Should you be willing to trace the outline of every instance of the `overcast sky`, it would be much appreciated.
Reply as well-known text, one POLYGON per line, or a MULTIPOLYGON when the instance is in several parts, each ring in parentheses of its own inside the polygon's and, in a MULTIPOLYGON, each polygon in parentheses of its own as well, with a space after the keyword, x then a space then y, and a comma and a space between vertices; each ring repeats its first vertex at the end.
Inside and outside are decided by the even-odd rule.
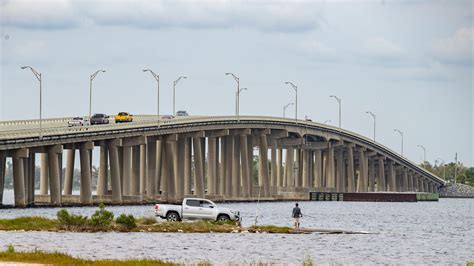
MULTIPOLYGON (((334 94, 342 98, 342 127, 372 137, 372 119, 365 113, 368 109, 377 115, 377 140, 395 150, 400 151, 400 138, 393 130, 397 128, 405 132, 405 155, 418 163, 422 158, 422 152, 416 145, 421 144, 427 148, 427 159, 432 162, 439 157, 452 162, 455 152, 465 164, 474 166, 474 84, 474 54, 473 50, 474 24, 473 1, 323 1, 70 1, 0 0, 1 23, 0 120, 32 119, 38 117, 38 83, 31 72, 19 69, 24 65, 31 65, 43 74, 44 117, 86 115, 88 111, 89 76, 97 69, 106 69, 94 79, 93 98, 93 112, 115 113, 119 111, 128 111, 135 114, 154 114, 156 109, 156 83, 150 74, 141 72, 142 68, 151 68, 161 76, 161 113, 172 113, 172 81, 183 74, 189 78, 180 82, 177 91, 177 109, 185 109, 192 115, 229 115, 234 113, 235 81, 224 72, 232 72, 240 77, 242 87, 249 88, 241 96, 241 114, 282 116, 282 107, 294 99, 294 92, 284 81, 292 81, 299 87, 299 117, 307 115, 316 121, 332 120, 333 125, 337 124, 337 103, 328 96, 334 94)), ((294 110, 288 109, 288 116, 294 116, 294 110)))

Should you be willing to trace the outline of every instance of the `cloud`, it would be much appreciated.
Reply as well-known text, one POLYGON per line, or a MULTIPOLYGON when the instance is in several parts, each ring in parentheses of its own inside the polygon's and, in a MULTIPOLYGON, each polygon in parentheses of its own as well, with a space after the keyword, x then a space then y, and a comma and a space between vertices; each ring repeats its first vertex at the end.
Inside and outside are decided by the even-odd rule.
POLYGON ((456 31, 453 35, 448 38, 443 39, 439 40, 434 43, 433 48, 434 57, 443 63, 453 64, 474 65, 474 27, 470 28, 462 28, 456 31))
POLYGON ((366 55, 372 57, 382 59, 394 59, 399 58, 402 54, 402 49, 397 45, 385 39, 380 37, 371 38, 366 41, 364 45, 366 55))
POLYGON ((320 10, 321 4, 310 1, 290 2, 281 0, 267 1, 247 1, 241 0, 237 1, 223 0, 210 1, 160 0, 155 1, 149 0, 93 1, 49 0, 50 1, 17 0, 13 1, 3 0, 1 3, 3 19, 6 25, 17 27, 38 28, 70 28, 90 24, 113 26, 126 26, 142 28, 248 28, 263 31, 288 32, 301 32, 316 29, 320 20, 320 10))

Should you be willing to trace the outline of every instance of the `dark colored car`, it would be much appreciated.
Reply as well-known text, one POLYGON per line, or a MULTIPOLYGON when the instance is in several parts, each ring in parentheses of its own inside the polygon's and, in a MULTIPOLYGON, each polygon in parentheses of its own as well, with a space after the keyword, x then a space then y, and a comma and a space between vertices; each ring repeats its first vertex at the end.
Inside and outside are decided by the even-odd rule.
POLYGON ((109 116, 105 114, 97 113, 92 116, 90 121, 91 125, 104 124, 109 124, 109 116))

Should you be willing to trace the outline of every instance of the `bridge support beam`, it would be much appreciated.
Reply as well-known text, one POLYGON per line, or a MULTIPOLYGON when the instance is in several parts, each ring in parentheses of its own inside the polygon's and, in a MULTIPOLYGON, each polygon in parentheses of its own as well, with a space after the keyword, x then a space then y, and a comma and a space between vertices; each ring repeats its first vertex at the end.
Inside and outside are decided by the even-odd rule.
POLYGON ((232 136, 226 136, 225 139, 225 193, 224 193, 226 198, 230 198, 232 195, 232 168, 233 160, 232 160, 234 144, 234 137, 232 136))
POLYGON ((21 208, 26 207, 25 186, 24 165, 24 159, 27 155, 27 150, 17 150, 12 157, 13 165, 13 176, 14 198, 14 203, 15 207, 19 207, 21 208))
MULTIPOLYGON (((252 197, 252 181, 250 167, 248 157, 249 159, 249 152, 248 136, 246 135, 241 135, 240 138, 240 146, 241 147, 237 146, 233 148, 238 149, 240 148, 240 152, 242 181, 242 196, 245 197, 252 197)), ((240 182, 239 185, 240 187, 240 182)))
POLYGON ((146 148, 147 152, 147 187, 146 196, 147 200, 152 201, 156 199, 156 163, 157 147, 157 143, 156 139, 152 138, 149 140, 147 140, 146 148))
POLYGON ((378 159, 378 163, 377 182, 377 190, 378 192, 382 191, 386 191, 385 176, 385 170, 384 159, 380 157, 378 159))
POLYGON ((271 195, 272 196, 276 195, 277 191, 278 183, 278 170, 277 170, 279 167, 277 163, 277 143, 275 139, 271 140, 271 183, 270 187, 271 195))
POLYGON ((203 164, 204 166, 203 150, 201 138, 193 138, 194 157, 195 171, 194 194, 198 197, 204 197, 205 192, 204 175, 204 171, 203 164))
POLYGON ((368 160, 368 180, 369 182, 368 187, 368 191, 370 192, 374 192, 375 190, 375 160, 373 157, 369 157, 368 160))
POLYGON ((122 187, 122 191, 123 195, 127 196, 130 195, 130 191, 131 175, 132 174, 131 167, 132 151, 132 147, 130 146, 123 146, 122 149, 122 157, 123 155, 122 164, 122 171, 123 175, 122 183, 123 181, 122 187))
POLYGON ((232 197, 237 197, 242 196, 241 193, 241 169, 240 158, 240 137, 241 136, 237 135, 232 137, 234 138, 232 157, 232 197))
POLYGON ((225 195, 226 183, 226 146, 225 137, 220 137, 220 144, 219 148, 220 150, 219 155, 220 159, 219 170, 218 194, 218 195, 223 196, 225 195))
POLYGON ((337 163, 336 172, 336 192, 344 192, 344 185, 345 187, 344 180, 344 176, 343 178, 344 173, 345 161, 343 157, 343 152, 342 148, 339 148, 335 150, 336 156, 336 165, 337 163))
POLYGON ((282 187, 284 184, 283 180, 284 175, 283 160, 283 149, 279 148, 277 150, 277 170, 276 168, 277 174, 277 187, 282 187))
POLYGON ((146 164, 146 144, 141 144, 140 147, 140 194, 143 198, 146 194, 146 183, 147 179, 146 164))
POLYGON ((47 195, 48 193, 49 174, 48 159, 48 154, 46 153, 42 153, 40 156, 40 194, 43 195, 47 195))
POLYGON ((313 173, 314 181, 313 186, 317 188, 321 188, 323 183, 322 166, 323 165, 322 158, 322 154, 321 150, 317 149, 319 150, 314 150, 314 168, 313 166, 314 175, 313 173))
POLYGON ((112 198, 112 202, 115 204, 122 204, 122 195, 120 175, 121 170, 119 164, 119 160, 118 145, 120 145, 120 141, 117 139, 113 140, 109 140, 107 144, 109 153, 110 165, 111 178, 112 198))
POLYGON ((402 191, 409 191, 409 187, 408 174, 408 170, 405 168, 403 168, 402 171, 402 191))
POLYGON ((304 187, 308 187, 309 182, 310 178, 310 170, 309 172, 310 164, 310 150, 305 149, 301 149, 302 153, 302 170, 301 168, 302 176, 302 181, 301 186, 304 187))
POLYGON ((389 160, 387 162, 387 169, 389 184, 389 191, 393 192, 397 191, 396 182, 396 175, 393 161, 389 160))
POLYGON ((217 141, 215 137, 208 137, 207 142, 208 140, 208 159, 207 161, 208 165, 207 170, 208 168, 207 189, 207 194, 210 195, 216 195, 217 189, 216 187, 217 183, 217 156, 216 149, 217 141))
POLYGON ((184 197, 184 178, 185 180, 184 174, 185 166, 184 168, 185 156, 185 143, 186 139, 182 138, 177 138, 179 139, 173 143, 176 143, 172 145, 174 145, 176 149, 176 153, 174 155, 174 162, 176 174, 175 184, 176 186, 176 197, 177 201, 181 201, 184 197))
POLYGON ((358 186, 358 192, 367 192, 367 182, 368 184, 366 160, 365 153, 364 149, 359 149, 359 167, 358 186))
POLYGON ((286 152, 286 162, 285 166, 286 180, 287 181, 286 186, 289 187, 295 187, 295 183, 294 166, 294 151, 293 147, 287 147, 286 152))
POLYGON ((27 163, 28 163, 27 167, 28 171, 28 178, 26 183, 27 189, 26 187, 27 195, 27 205, 32 205, 34 204, 35 196, 35 168, 36 168, 35 164, 35 160, 36 156, 35 153, 30 153, 28 159, 26 159, 27 163))
POLYGON ((192 154, 191 149, 192 139, 190 138, 186 138, 184 142, 184 194, 187 195, 191 195, 192 181, 191 183, 192 177, 192 166, 191 161, 192 163, 192 154))
MULTIPOLYGON (((80 149, 81 176, 80 185, 80 200, 82 204, 92 204, 92 195, 91 162, 91 155, 90 151, 92 151, 93 145, 90 141, 85 143, 83 143, 80 149)), ((51 180, 54 176, 51 175, 51 180)), ((51 168, 49 173, 51 174, 51 168)), ((51 156, 49 159, 51 160, 51 156)))
POLYGON ((270 181, 268 163, 268 149, 267 136, 265 135, 260 135, 259 142, 259 173, 261 182, 262 190, 262 197, 269 197, 270 195, 270 181))
POLYGON ((167 140, 165 146, 166 144, 166 157, 169 157, 167 162, 168 166, 167 171, 168 169, 167 176, 167 184, 168 200, 173 202, 177 202, 177 197, 178 191, 177 193, 178 171, 178 147, 177 139, 167 140))

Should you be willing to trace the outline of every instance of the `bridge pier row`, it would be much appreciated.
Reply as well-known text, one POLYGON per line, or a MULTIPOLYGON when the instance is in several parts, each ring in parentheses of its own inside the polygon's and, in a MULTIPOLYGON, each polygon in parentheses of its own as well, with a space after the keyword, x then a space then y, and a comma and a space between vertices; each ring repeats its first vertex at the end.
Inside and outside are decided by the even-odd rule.
POLYGON ((207 167, 208 171, 207 182, 207 194, 210 195, 216 195, 217 193, 217 161, 218 161, 217 157, 218 155, 216 151, 217 141, 215 137, 209 137, 207 138, 208 146, 208 157, 207 162, 208 166, 207 167))
POLYGON ((277 195, 278 181, 278 169, 279 167, 277 161, 277 151, 278 153, 277 145, 277 141, 274 139, 270 139, 271 153, 271 170, 270 175, 271 173, 270 182, 270 195, 273 196, 277 195))
POLYGON ((131 167, 132 171, 131 175, 130 192, 131 195, 136 196, 140 195, 140 145, 136 145, 132 147, 132 163, 131 167))
MULTIPOLYGON (((75 149, 69 149, 68 151, 67 149, 66 162, 66 168, 63 186, 63 195, 72 195, 73 181, 74 172, 75 154, 75 149)), ((99 188, 100 180, 100 172, 99 174, 99 182, 98 186, 99 188)))
MULTIPOLYGON (((91 155, 90 151, 92 151, 93 147, 93 142, 87 142, 82 144, 79 150, 81 169, 80 192, 80 202, 83 204, 92 204, 92 171, 90 161, 91 163, 91 155)), ((52 174, 51 177, 52 180, 52 174)))
POLYGON ((41 153, 40 158, 40 194, 43 195, 47 195, 48 193, 49 175, 48 158, 48 154, 46 153, 41 153))
POLYGON ((194 184, 194 194, 195 196, 203 198, 205 193, 204 174, 204 165, 203 150, 201 138, 193 138, 193 144, 194 164, 195 172, 194 179, 195 177, 194 184))
POLYGON ((26 207, 25 187, 24 164, 24 159, 27 155, 27 151, 23 149, 14 151, 12 158, 13 168, 13 176, 14 198, 14 203, 15 207, 19 207, 22 208, 26 207))
POLYGON ((314 181, 313 186, 317 188, 321 188, 322 186, 323 180, 322 164, 323 166, 322 158, 322 154, 321 150, 317 149, 318 150, 314 150, 314 164, 313 171, 314 171, 313 175, 314 177, 314 181))
POLYGON ((122 204, 122 195, 120 175, 120 170, 121 172, 119 161, 118 145, 120 145, 120 139, 114 139, 107 142, 107 148, 109 152, 110 168, 111 179, 112 197, 112 203, 117 204, 122 204))
MULTIPOLYGON (((233 135, 233 141, 232 162, 232 191, 231 196, 234 198, 242 196, 241 191, 241 174, 240 153, 240 137, 239 135, 235 135, 234 137, 233 135)), ((242 193, 246 193, 243 190, 242 193)))
POLYGON ((6 155, 4 151, 0 151, 0 206, 3 205, 3 196, 5 180, 6 168, 6 155))
MULTIPOLYGON (((262 197, 269 197, 270 195, 270 178, 269 174, 268 155, 268 142, 266 134, 262 134, 259 138, 259 173, 261 182, 262 190, 262 197)), ((302 164, 305 164, 304 160, 302 164)), ((304 174, 302 178, 305 178, 304 174)), ((306 163, 307 165, 307 160, 306 163)))

